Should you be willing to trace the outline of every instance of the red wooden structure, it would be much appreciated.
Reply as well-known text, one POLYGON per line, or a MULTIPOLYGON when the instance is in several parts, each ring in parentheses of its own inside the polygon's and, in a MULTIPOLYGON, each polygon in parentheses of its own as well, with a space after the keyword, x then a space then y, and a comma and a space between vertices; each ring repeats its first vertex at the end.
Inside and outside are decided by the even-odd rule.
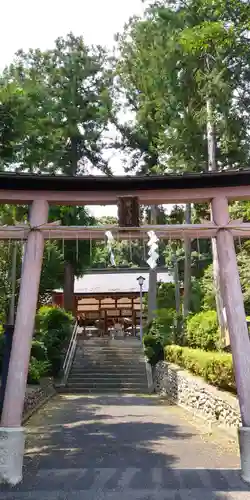
POLYGON ((0 476, 11 483, 20 481, 22 476, 21 468, 24 443, 24 435, 21 425, 31 345, 37 301, 45 238, 84 239, 102 239, 108 228, 112 233, 129 238, 145 237, 146 232, 153 229, 159 237, 181 238, 185 235, 194 238, 206 238, 216 237, 222 287, 221 291, 226 312, 233 358, 236 382, 243 426, 240 433, 241 443, 243 477, 250 481, 250 346, 234 245, 234 236, 250 237, 250 224, 239 221, 230 221, 228 201, 250 199, 250 171, 241 171, 156 177, 75 177, 7 174, 0 174, 0 203, 31 204, 30 215, 30 225, 22 225, 11 227, 0 227, 0 239, 27 239, 21 281, 10 363, 1 422, 0 439, 0 476), (122 197, 136 197, 141 205, 152 205, 193 202, 198 203, 210 202, 212 211, 212 220, 196 225, 154 226, 121 228, 108 226, 95 228, 81 227, 66 227, 47 223, 49 204, 73 205, 106 204, 115 204, 122 197))

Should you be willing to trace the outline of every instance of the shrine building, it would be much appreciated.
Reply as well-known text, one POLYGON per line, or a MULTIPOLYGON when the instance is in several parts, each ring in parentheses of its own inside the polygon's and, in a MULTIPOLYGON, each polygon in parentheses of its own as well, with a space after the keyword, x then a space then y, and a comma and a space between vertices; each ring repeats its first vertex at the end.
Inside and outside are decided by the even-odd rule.
MULTIPOLYGON (((83 277, 75 279, 74 291, 75 299, 75 314, 84 318, 86 326, 93 326, 97 320, 104 321, 105 327, 105 331, 112 322, 123 322, 125 317, 131 319, 131 324, 135 326, 139 325, 140 315, 140 288, 138 282, 139 275, 145 279, 142 290, 143 294, 148 293, 149 283, 149 268, 133 268, 131 269, 104 269, 87 271, 83 277)), ((173 281, 172 275, 164 268, 159 268, 157 274, 157 282, 169 283, 173 281)), ((53 290, 52 297, 52 302, 54 305, 63 306, 63 290, 53 290)))

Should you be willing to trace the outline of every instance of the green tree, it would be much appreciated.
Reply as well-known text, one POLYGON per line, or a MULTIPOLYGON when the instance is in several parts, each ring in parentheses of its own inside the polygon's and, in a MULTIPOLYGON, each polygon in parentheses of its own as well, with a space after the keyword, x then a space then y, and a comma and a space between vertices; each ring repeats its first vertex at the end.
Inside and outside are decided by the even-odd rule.
POLYGON ((16 164, 17 169, 35 172, 49 172, 73 175, 84 173, 88 167, 94 166, 108 172, 108 166, 102 154, 106 145, 104 134, 108 127, 112 104, 111 94, 112 82, 111 66, 107 53, 100 47, 89 48, 85 44, 83 38, 70 34, 63 38, 57 38, 54 48, 44 51, 31 49, 26 53, 21 50, 17 53, 15 60, 3 73, 0 82, 2 111, 5 127, 0 131, 2 134, 1 143, 4 148, 0 153, 6 166, 16 164))
MULTIPOLYGON (((249 157, 247 105, 249 97, 247 90, 247 74, 249 74, 249 44, 247 38, 247 28, 249 24, 249 7, 243 2, 200 0, 181 1, 177 3, 166 1, 152 3, 143 19, 134 19, 126 26, 123 35, 119 38, 121 58, 118 64, 118 73, 128 102, 134 112, 135 120, 133 127, 124 128, 125 134, 134 149, 136 137, 143 138, 149 146, 140 157, 146 170, 160 172, 206 170, 211 162, 208 153, 212 146, 215 150, 216 160, 220 168, 236 167, 247 163, 249 157), (146 161, 148 148, 158 161, 152 169, 149 169, 146 161), (246 113, 242 112, 245 105, 246 113), (135 133, 127 132, 132 129, 135 133), (240 98, 237 98, 240 89, 240 98)), ((187 288, 189 288, 191 255, 190 243, 186 242, 185 247, 187 280, 187 288)), ((185 221, 190 220, 190 211, 185 221)))
MULTIPOLYGON (((90 237, 89 240, 78 240, 77 232, 72 234, 72 240, 62 240, 56 244, 62 262, 64 263, 63 268, 64 308, 68 311, 75 311, 74 294, 74 279, 76 275, 78 277, 84 274, 85 269, 91 266, 94 259, 95 247, 95 241, 93 242, 90 237)), ((96 224, 95 218, 91 216, 85 207, 73 206, 63 206, 59 207, 51 207, 50 212, 50 221, 60 220, 62 225, 69 226, 91 226, 96 224)), ((61 267, 58 271, 61 277, 61 267)))
MULTIPOLYGON (((4 126, 0 127, 1 163, 4 168, 14 167, 18 170, 39 173, 47 173, 73 175, 81 175, 95 167, 110 175, 109 162, 104 159, 104 151, 109 144, 105 137, 109 124, 112 108, 112 67, 111 60, 105 50, 100 47, 86 47, 83 38, 70 34, 64 38, 57 38, 53 49, 45 51, 38 50, 18 51, 14 62, 2 74, 0 82, 0 111, 4 126)), ((85 242, 74 243, 66 240, 63 251, 64 264, 64 290, 65 306, 69 311, 74 309, 73 292, 74 276, 81 274, 90 263, 90 244, 85 242)), ((60 219, 62 224, 83 225, 92 225, 94 220, 83 207, 63 207, 51 209, 50 220, 60 219)))

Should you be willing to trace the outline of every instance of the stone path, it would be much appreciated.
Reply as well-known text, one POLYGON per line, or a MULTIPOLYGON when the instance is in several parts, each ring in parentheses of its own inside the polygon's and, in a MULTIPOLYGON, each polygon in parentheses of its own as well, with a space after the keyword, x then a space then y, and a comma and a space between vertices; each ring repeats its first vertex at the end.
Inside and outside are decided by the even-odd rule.
POLYGON ((98 396, 94 397, 64 395, 57 396, 29 420, 25 463, 24 482, 13 490, 6 486, 0 489, 0 500, 179 500, 250 500, 250 488, 241 481, 239 474, 239 459, 236 445, 223 433, 208 434, 206 426, 192 420, 189 415, 179 408, 163 403, 156 397, 122 396, 98 396))

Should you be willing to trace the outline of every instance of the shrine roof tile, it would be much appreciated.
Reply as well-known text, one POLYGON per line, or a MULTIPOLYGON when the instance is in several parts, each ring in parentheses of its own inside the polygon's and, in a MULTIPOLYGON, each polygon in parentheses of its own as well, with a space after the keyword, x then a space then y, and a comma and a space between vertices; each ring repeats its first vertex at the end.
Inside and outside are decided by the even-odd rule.
MULTIPOLYGON (((139 293, 139 286, 137 280, 138 276, 143 276, 145 279, 143 287, 144 292, 148 292, 149 280, 149 272, 137 270, 133 273, 126 273, 120 272, 100 274, 100 273, 87 274, 80 278, 76 278, 75 281, 74 290, 75 294, 96 294, 119 293, 139 293)), ((160 272, 156 274, 158 282, 168 283, 173 281, 172 275, 168 272, 160 272)), ((62 290, 54 290, 55 293, 62 293, 62 290)))

